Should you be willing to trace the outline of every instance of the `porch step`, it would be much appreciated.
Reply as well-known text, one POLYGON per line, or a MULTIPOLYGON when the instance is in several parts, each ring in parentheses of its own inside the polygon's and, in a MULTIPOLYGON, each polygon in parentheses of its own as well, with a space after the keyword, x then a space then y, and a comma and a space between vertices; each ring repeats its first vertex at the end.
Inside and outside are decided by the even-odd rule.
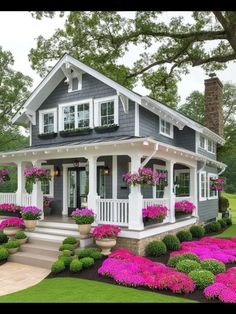
POLYGON ((51 266, 54 261, 55 263, 56 258, 55 257, 39 255, 40 254, 34 254, 30 252, 23 252, 19 251, 19 252, 10 255, 8 259, 11 262, 19 263, 28 265, 35 266, 48 269, 51 269, 51 266))
POLYGON ((30 233, 30 237, 27 243, 25 244, 32 244, 36 246, 49 248, 53 249, 58 250, 60 245, 61 245, 61 242, 53 240, 48 240, 36 237, 33 237, 33 233, 30 233))
POLYGON ((37 227, 42 227, 46 228, 44 227, 55 229, 63 229, 75 231, 78 231, 78 226, 74 223, 69 223, 55 222, 39 221, 38 222, 37 227))
POLYGON ((20 249, 21 252, 25 252, 30 253, 35 255, 46 256, 54 258, 55 260, 58 258, 59 252, 58 248, 51 247, 46 245, 47 246, 37 244, 29 243, 22 245, 20 249))
POLYGON ((52 241, 56 243, 61 244, 64 239, 66 238, 66 236, 51 234, 36 232, 35 231, 33 232, 28 231, 24 233, 30 238, 30 242, 34 240, 47 241, 52 241))
POLYGON ((67 237, 68 236, 73 236, 77 238, 79 237, 79 233, 80 232, 66 229, 59 228, 61 229, 55 228, 49 228, 41 226, 37 226, 34 232, 45 234, 49 234, 63 236, 67 237))

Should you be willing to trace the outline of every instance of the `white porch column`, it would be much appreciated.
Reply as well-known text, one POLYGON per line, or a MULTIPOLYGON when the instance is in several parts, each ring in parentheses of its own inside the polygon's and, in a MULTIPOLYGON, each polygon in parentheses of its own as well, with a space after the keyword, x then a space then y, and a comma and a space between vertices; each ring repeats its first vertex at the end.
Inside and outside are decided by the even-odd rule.
MULTIPOLYGON (((143 201, 143 197, 141 193, 141 186, 131 186, 130 188, 129 201, 129 223, 128 228, 134 230, 143 230, 144 226, 142 216, 143 201)), ((132 155, 131 156, 131 172, 137 172, 141 164, 141 157, 143 156, 136 154, 132 155)))
POLYGON ((117 199, 117 157, 118 156, 114 155, 112 157, 112 197, 113 199, 117 199))
POLYGON ((168 185, 165 189, 164 196, 164 198, 169 198, 169 210, 170 208, 169 221, 171 223, 175 223, 176 219, 175 218, 175 197, 176 197, 174 193, 174 163, 171 159, 171 161, 166 161, 166 168, 168 172, 168 185))
POLYGON ((16 163, 17 167, 17 184, 16 199, 16 203, 18 206, 22 206, 23 204, 23 194, 25 194, 26 193, 25 188, 25 182, 24 173, 25 163, 23 162, 18 162, 16 163))
MULTIPOLYGON (((44 218, 43 205, 43 193, 41 189, 41 182, 37 180, 35 184, 33 184, 32 197, 32 206, 35 206, 41 209, 42 211, 41 220, 45 219, 44 218)), ((32 161, 33 166, 36 167, 41 167, 41 162, 37 160, 38 161, 32 161)))
MULTIPOLYGON (((88 208, 92 209, 98 217, 98 212, 97 201, 98 197, 97 190, 97 156, 93 156, 88 158, 89 170, 89 183, 88 202, 88 208)), ((96 223, 93 223, 93 225, 96 225, 96 223)))
POLYGON ((193 210, 193 215, 194 217, 198 217, 198 209, 197 192, 197 168, 195 167, 191 167, 190 170, 190 192, 191 200, 194 204, 196 207, 194 211, 193 210))

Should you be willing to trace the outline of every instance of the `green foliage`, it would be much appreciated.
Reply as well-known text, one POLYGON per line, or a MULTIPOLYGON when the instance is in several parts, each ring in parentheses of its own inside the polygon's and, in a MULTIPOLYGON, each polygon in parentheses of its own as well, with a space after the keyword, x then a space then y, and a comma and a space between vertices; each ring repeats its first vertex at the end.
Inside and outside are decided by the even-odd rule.
POLYGON ((227 210, 229 207, 229 200, 225 197, 221 195, 219 197, 219 212, 222 212, 220 213, 227 211, 227 210))
POLYGON ((22 231, 18 231, 15 235, 15 239, 26 239, 27 237, 27 235, 22 231))
POLYGON ((189 227, 191 228, 189 229, 191 233, 193 238, 199 239, 203 237, 205 233, 205 229, 201 226, 191 226, 193 227, 189 227))
POLYGON ((189 274, 191 271, 196 270, 200 270, 201 268, 201 264, 195 261, 186 259, 186 260, 179 261, 176 266, 176 270, 183 273, 189 274))
POLYGON ((205 114, 204 115, 205 107, 205 101, 204 96, 201 92, 197 91, 193 91, 186 99, 186 101, 180 108, 179 106, 179 111, 192 119, 200 123, 204 124, 204 120, 205 114), (197 111, 196 109, 197 107, 197 111))
POLYGON ((177 232, 177 234, 176 235, 180 242, 189 241, 193 240, 192 239, 192 235, 190 231, 188 230, 184 230, 177 232))
POLYGON ((205 230, 206 235, 207 234, 210 233, 219 232, 221 230, 221 226, 219 222, 215 221, 214 221, 212 222, 211 222, 207 224, 204 226, 205 230))
POLYGON ((97 251, 93 251, 90 253, 90 257, 94 259, 95 260, 97 260, 102 259, 103 255, 102 256, 101 252, 97 251))
POLYGON ((225 264, 214 259, 207 259, 202 261, 201 260, 201 265, 202 269, 208 270, 209 271, 213 273, 214 275, 225 272, 226 271, 226 267, 225 264))
POLYGON ((0 232, 0 244, 7 243, 8 242, 8 238, 1 230, 0 232))
POLYGON ((74 246, 71 244, 63 244, 59 247, 59 251, 61 251, 68 250, 73 252, 74 254, 74 246))
POLYGON ((76 238, 72 236, 69 236, 63 240, 63 244, 69 244, 73 245, 77 243, 77 239, 76 238))
POLYGON ((7 260, 7 259, 9 255, 8 250, 5 248, 0 248, 0 261, 4 261, 7 260))
POLYGON ((58 273, 63 271, 64 269, 65 271, 65 265, 63 260, 58 260, 54 262, 51 267, 51 272, 54 273, 58 273))
POLYGON ((201 290, 205 288, 215 282, 215 277, 213 273, 207 270, 193 270, 188 274, 191 279, 195 282, 197 288, 201 290))
POLYGON ((76 224, 92 224, 94 221, 94 217, 92 216, 87 216, 89 215, 83 216, 77 215, 79 216, 74 216, 73 219, 74 219, 76 224))
POLYGON ((4 247, 8 249, 17 248, 21 245, 20 244, 18 240, 12 240, 8 241, 4 246, 6 246, 4 247))
POLYGON ((83 266, 83 268, 89 268, 93 266, 95 262, 93 258, 89 257, 85 257, 81 259, 80 260, 83 266))
POLYGON ((70 265, 70 271, 75 272, 80 272, 82 270, 83 266, 82 262, 80 260, 76 260, 76 259, 72 261, 70 265))
POLYGON ((93 257, 92 254, 97 252, 100 253, 98 249, 94 248, 84 248, 86 249, 82 249, 76 252, 76 256, 77 255, 79 259, 86 257, 93 257))
POLYGON ((216 222, 220 223, 222 229, 226 228, 227 224, 225 220, 224 219, 220 219, 216 222))
POLYGON ((64 250, 60 252, 59 256, 72 256, 73 254, 73 252, 69 250, 64 250))
POLYGON ((183 254, 179 254, 175 256, 169 258, 167 265, 168 266, 174 268, 175 268, 177 264, 179 261, 188 260, 196 261, 196 262, 200 263, 200 260, 196 254, 190 253, 185 253, 183 254))
POLYGON ((72 261, 73 260, 71 256, 61 256, 60 255, 59 260, 63 262, 66 268, 70 266, 70 264, 72 261))
POLYGON ((229 216, 228 218, 223 218, 223 219, 229 227, 230 226, 232 225, 232 220, 229 216))
POLYGON ((164 242, 163 241, 159 241, 155 240, 148 243, 148 245, 146 247, 146 255, 151 256, 157 257, 163 255, 167 253, 167 248, 164 242))
POLYGON ((167 248, 167 250, 174 251, 179 250, 180 246, 180 242, 178 238, 176 236, 172 235, 166 235, 163 239, 162 241, 164 242, 167 248))

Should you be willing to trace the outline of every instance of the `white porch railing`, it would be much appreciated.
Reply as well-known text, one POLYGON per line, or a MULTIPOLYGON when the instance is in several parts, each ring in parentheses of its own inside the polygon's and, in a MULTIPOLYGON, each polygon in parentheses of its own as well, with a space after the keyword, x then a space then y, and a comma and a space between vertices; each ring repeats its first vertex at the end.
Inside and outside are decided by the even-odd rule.
POLYGON ((22 204, 20 205, 24 206, 28 206, 32 205, 32 195, 27 193, 25 194, 23 194, 22 200, 22 204))
POLYGON ((191 202, 192 202, 192 197, 191 196, 187 196, 185 197, 177 197, 175 198, 176 202, 182 201, 183 200, 187 200, 191 202))
POLYGON ((0 193, 0 203, 7 203, 16 204, 16 193, 0 193))
POLYGON ((98 199, 97 202, 97 209, 98 207, 97 216, 97 223, 105 223, 122 226, 128 226, 128 217, 129 213, 128 210, 129 204, 129 200, 127 199, 98 199))

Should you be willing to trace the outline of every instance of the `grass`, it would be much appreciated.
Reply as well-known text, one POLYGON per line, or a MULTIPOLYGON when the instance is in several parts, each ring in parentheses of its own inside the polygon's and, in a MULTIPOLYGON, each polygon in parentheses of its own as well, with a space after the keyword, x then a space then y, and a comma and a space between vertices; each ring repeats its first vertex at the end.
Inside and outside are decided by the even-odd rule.
POLYGON ((32 302, 57 303, 100 303, 185 303, 193 302, 195 301, 173 296, 163 295, 155 292, 143 291, 131 288, 99 282, 75 278, 54 278, 52 279, 45 279, 38 284, 34 286, 21 291, 3 296, 0 297, 0 303, 28 303, 32 302))

